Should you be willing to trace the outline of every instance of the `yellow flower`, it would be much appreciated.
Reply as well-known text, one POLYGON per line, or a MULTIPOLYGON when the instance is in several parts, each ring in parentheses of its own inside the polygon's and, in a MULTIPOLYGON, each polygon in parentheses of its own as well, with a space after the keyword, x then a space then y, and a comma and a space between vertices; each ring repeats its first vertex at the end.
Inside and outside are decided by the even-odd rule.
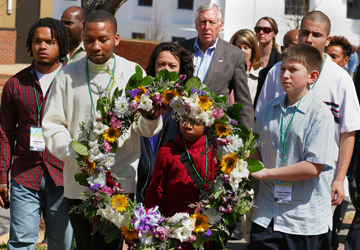
POLYGON ((117 138, 120 136, 120 132, 119 129, 116 129, 112 127, 109 128, 109 129, 104 132, 103 136, 104 140, 108 140, 111 143, 113 143, 116 139, 117 138))
POLYGON ((139 102, 142 94, 146 94, 148 90, 142 86, 140 87, 136 88, 140 90, 139 91, 134 98, 137 102, 139 102))
POLYGON ((88 172, 91 174, 93 174, 95 169, 96 169, 96 163, 95 162, 91 162, 89 166, 88 167, 88 172))
POLYGON ((211 106, 213 102, 212 102, 208 96, 199 96, 199 102, 198 102, 200 107, 204 110, 206 111, 209 110, 209 109, 211 106))
POLYGON ((195 229, 193 230, 195 233, 202 232, 206 231, 209 227, 209 220, 207 216, 199 213, 196 213, 192 215, 191 218, 195 218, 196 219, 195 224, 195 229))
POLYGON ((127 206, 128 206, 128 199, 123 195, 115 195, 112 199, 111 201, 113 208, 120 212, 124 212, 125 211, 127 206))
POLYGON ((215 126, 215 131, 216 135, 218 135, 220 137, 224 137, 229 135, 230 131, 230 127, 228 127, 225 125, 221 123, 216 123, 215 126))
POLYGON ((134 229, 133 228, 129 230, 128 231, 127 226, 123 226, 121 229, 121 233, 125 236, 124 237, 131 241, 135 240, 133 239, 138 239, 138 232, 134 229))
POLYGON ((236 156, 234 152, 231 152, 230 154, 226 156, 224 155, 220 164, 221 168, 221 171, 228 175, 230 175, 231 171, 236 167, 237 160, 236 156))
POLYGON ((163 101, 163 103, 168 106, 171 101, 175 96, 179 96, 179 95, 176 91, 172 90, 166 90, 161 94, 163 101))

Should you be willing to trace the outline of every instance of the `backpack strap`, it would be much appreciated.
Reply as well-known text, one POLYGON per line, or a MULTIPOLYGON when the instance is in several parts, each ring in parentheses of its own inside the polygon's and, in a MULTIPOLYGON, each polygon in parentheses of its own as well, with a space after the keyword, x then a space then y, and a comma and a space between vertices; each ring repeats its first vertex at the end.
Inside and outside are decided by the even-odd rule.
POLYGON ((180 156, 180 160, 183 164, 185 167, 188 173, 194 182, 196 186, 200 191, 204 191, 205 189, 205 185, 196 173, 194 169, 191 164, 187 154, 177 141, 173 141, 173 143, 177 151, 180 156))

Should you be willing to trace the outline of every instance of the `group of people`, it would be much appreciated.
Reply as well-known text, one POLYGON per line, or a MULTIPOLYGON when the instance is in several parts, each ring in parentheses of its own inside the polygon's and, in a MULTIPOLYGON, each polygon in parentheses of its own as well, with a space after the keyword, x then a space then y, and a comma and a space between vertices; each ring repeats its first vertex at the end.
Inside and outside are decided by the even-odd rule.
MULTIPOLYGON (((238 30, 228 43, 219 37, 223 24, 223 15, 219 5, 207 2, 197 9, 195 17, 197 37, 176 43, 165 42, 157 45, 150 58, 145 73, 154 76, 164 68, 189 77, 196 76, 215 94, 228 96, 231 103, 243 103, 239 124, 260 134, 257 152, 250 156, 262 161, 265 168, 252 174, 254 206, 242 219, 243 234, 251 249, 331 249, 333 206, 340 205, 345 195, 344 184, 355 141, 355 131, 360 130, 360 108, 353 81, 349 74, 343 69, 351 55, 353 49, 344 37, 329 37, 331 25, 329 18, 321 11, 313 11, 303 17, 300 30, 292 30, 285 34, 281 53, 275 39, 278 32, 276 21, 269 17, 261 18, 255 25, 254 32, 248 29, 238 30)), ((74 212, 73 207, 81 204, 81 194, 86 189, 74 180, 74 175, 80 172, 72 142, 78 138, 79 124, 87 121, 96 114, 94 104, 112 83, 112 77, 99 67, 112 72, 116 86, 123 89, 131 75, 135 73, 136 64, 113 53, 120 40, 115 17, 102 9, 85 16, 83 8, 72 6, 63 13, 61 21, 50 18, 39 19, 30 29, 26 45, 34 60, 32 64, 9 79, 3 89, 0 116, 0 207, 10 201, 11 210, 10 237, 7 249, 34 249, 37 240, 40 217, 44 217, 49 249, 73 249, 75 240, 77 249, 122 249, 123 238, 106 244, 103 234, 93 233, 91 225, 84 215, 74 212)), ((142 202, 147 209, 157 205, 164 215, 170 216, 178 212, 194 212, 188 205, 199 200, 199 189, 204 188, 213 180, 218 163, 208 149, 203 126, 191 124, 185 116, 176 121, 171 110, 162 108, 141 117, 118 142, 119 147, 112 170, 119 178, 130 199, 142 202), (189 174, 180 155, 185 152, 197 177, 189 174), (199 178, 203 187, 196 186, 194 178, 199 178)), ((346 243, 346 249, 359 249, 360 201, 355 206, 357 212, 346 243)), ((209 242, 205 249, 222 249, 220 244, 209 242)))

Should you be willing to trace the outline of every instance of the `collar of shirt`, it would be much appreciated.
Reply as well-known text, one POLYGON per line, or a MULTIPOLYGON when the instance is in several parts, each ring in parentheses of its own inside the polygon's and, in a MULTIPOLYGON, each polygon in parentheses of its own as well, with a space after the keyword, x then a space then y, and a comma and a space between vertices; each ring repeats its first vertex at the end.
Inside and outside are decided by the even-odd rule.
MULTIPOLYGON (((303 97, 300 104, 299 103, 298 111, 303 113, 304 114, 307 112, 311 103, 311 101, 314 97, 314 95, 312 91, 310 89, 303 97)), ((285 99, 287 95, 286 94, 281 96, 273 102, 273 106, 280 105, 281 108, 284 112, 285 108, 285 99)), ((295 109, 299 102, 299 101, 294 104, 288 107, 289 108, 293 108, 295 109)))
POLYGON ((200 78, 202 82, 204 82, 206 78, 209 69, 214 55, 214 53, 218 43, 219 37, 217 38, 215 44, 210 47, 206 50, 205 55, 203 52, 200 48, 198 42, 198 37, 197 37, 194 44, 194 51, 195 51, 193 60, 195 69, 194 70, 194 75, 200 78))
POLYGON ((69 54, 71 53, 66 54, 67 62, 73 60, 77 54, 81 51, 85 51, 84 45, 83 42, 83 40, 74 51, 72 55, 69 54))

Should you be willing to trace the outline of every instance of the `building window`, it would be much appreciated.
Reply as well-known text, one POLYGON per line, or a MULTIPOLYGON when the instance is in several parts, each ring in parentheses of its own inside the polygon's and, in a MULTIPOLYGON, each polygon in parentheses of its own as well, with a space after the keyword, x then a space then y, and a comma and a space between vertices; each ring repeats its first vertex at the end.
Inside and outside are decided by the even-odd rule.
POLYGON ((141 6, 152 6, 152 0, 139 0, 138 5, 141 6))
POLYGON ((347 18, 356 19, 360 19, 360 0, 347 0, 347 18))
POLYGON ((193 10, 193 0, 178 0, 178 9, 184 9, 193 10))
POLYGON ((172 42, 174 42, 181 41, 187 39, 184 37, 176 37, 172 36, 172 42))
POLYGON ((309 5, 309 0, 285 0, 285 14, 288 15, 293 15, 302 16, 308 13, 309 5))
POLYGON ((132 34, 132 38, 135 39, 139 39, 144 40, 145 38, 145 34, 143 33, 137 33, 133 32, 132 34))

